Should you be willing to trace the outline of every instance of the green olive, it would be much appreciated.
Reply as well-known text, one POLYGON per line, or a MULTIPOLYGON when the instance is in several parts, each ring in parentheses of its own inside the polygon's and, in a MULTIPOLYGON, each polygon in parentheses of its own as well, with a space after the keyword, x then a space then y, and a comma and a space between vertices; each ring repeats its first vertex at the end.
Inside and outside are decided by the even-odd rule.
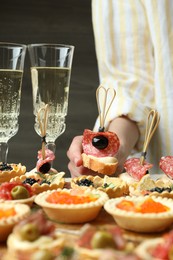
POLYGON ((97 231, 94 235, 91 240, 91 245, 93 249, 100 248, 115 248, 115 244, 114 240, 112 236, 109 232, 105 231, 97 231))
POLYGON ((42 249, 44 250, 40 250, 33 254, 31 258, 31 260, 53 260, 54 258, 54 257, 50 251, 46 250, 42 249))
POLYGON ((18 185, 14 187, 11 191, 12 198, 15 200, 18 199, 24 199, 29 198, 29 193, 27 189, 23 186, 19 185, 18 185))
POLYGON ((31 242, 37 239, 38 239, 38 238, 40 235, 40 233, 38 228, 36 224, 32 223, 28 223, 26 224, 22 227, 21 228, 19 232, 20 232, 20 235, 23 240, 26 240, 31 242))

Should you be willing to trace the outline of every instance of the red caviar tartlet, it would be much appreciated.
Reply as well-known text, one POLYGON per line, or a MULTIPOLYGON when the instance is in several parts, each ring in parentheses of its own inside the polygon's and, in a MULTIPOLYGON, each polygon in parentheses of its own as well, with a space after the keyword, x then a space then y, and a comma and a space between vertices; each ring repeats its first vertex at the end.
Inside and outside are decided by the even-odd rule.
POLYGON ((90 189, 89 188, 84 190, 80 189, 62 189, 64 190, 58 189, 56 190, 43 192, 36 196, 35 203, 42 207, 45 212, 50 219, 58 222, 67 223, 84 223, 92 220, 96 218, 105 202, 109 199, 108 195, 101 191, 90 189))
POLYGON ((14 226, 22 220, 28 216, 29 216, 30 212, 31 211, 29 206, 24 204, 2 203, 0 203, 0 240, 1 242, 6 240, 8 236, 12 231, 14 226))
POLYGON ((173 200, 165 198, 159 197, 143 197, 145 196, 133 197, 128 196, 124 198, 109 199, 105 204, 104 207, 107 212, 111 215, 119 226, 125 229, 138 232, 158 232, 164 230, 170 226, 173 222, 173 200))

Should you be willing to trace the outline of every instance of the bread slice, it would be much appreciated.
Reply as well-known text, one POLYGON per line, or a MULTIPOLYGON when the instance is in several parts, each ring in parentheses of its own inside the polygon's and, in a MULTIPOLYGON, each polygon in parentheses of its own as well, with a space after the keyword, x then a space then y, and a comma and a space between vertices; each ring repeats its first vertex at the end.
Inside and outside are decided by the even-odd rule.
POLYGON ((118 165, 118 160, 114 157, 97 157, 90 155, 88 155, 84 153, 82 153, 83 165, 85 167, 94 171, 102 174, 111 175, 115 173, 118 165))

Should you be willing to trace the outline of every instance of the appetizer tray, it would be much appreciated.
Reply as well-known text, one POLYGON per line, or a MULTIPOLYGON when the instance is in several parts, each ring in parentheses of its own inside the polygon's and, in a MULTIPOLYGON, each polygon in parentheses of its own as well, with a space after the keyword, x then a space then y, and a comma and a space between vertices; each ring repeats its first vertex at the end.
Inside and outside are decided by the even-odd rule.
MULTIPOLYGON (((139 233, 132 231, 128 231, 124 229, 123 232, 124 236, 127 241, 132 243, 134 247, 134 250, 140 243, 149 239, 158 238, 162 237, 165 231, 158 232, 154 233, 155 232, 149 233, 139 233)), ((68 240, 69 238, 73 240, 73 236, 75 238, 80 232, 80 231, 84 225, 83 223, 79 224, 73 223, 75 224, 68 224, 56 223, 57 230, 61 233, 66 235, 68 240)), ((88 223, 90 224, 97 227, 102 227, 109 225, 117 226, 117 225, 113 217, 109 214, 106 211, 103 206, 97 217, 93 220, 88 223)), ((8 254, 7 249, 6 242, 1 242, 0 245, 0 259, 4 260, 2 259, 8 260, 8 254)), ((39 205, 33 204, 31 210, 35 211, 39 209, 39 205)), ((65 178, 67 188, 70 182, 70 178, 65 178)), ((172 227, 171 225, 170 230, 172 227)))
MULTIPOLYGON (((146 234, 138 233, 127 231, 124 230, 124 235, 127 240, 128 241, 132 241, 130 242, 134 243, 135 247, 143 241, 149 239, 157 238, 163 235, 161 234, 163 233, 156 233, 146 234)), ((73 235, 74 237, 75 238, 78 233, 81 229, 83 225, 81 224, 62 224, 58 223, 56 224, 58 231, 67 234, 68 239, 73 239, 73 235)), ((112 225, 116 226, 114 219, 113 219, 103 208, 97 218, 93 221, 90 222, 90 225, 91 224, 98 227, 101 226, 112 225)), ((8 256, 6 245, 6 243, 1 243, 0 246, 0 258, 1 260, 5 259, 5 260, 9 259, 10 260, 10 256, 8 256)))

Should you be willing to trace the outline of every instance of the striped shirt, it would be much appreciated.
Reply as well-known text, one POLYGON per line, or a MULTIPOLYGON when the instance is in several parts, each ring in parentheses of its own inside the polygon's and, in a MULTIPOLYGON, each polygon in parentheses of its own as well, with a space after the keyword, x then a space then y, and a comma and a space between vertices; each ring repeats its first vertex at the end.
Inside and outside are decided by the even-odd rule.
MULTIPOLYGON (((159 170, 159 161, 162 156, 173 155, 173 0, 92 0, 92 17, 100 81, 103 86, 115 88, 117 94, 107 118, 107 125, 114 118, 122 115, 126 115, 131 119, 137 122, 140 132, 140 138, 136 147, 135 152, 141 152, 143 146, 147 119, 149 109, 156 109, 160 115, 160 121, 159 126, 150 143, 147 153, 147 161, 154 164, 153 171, 158 174, 159 170)), ((97 119, 95 128, 98 128, 99 122, 97 119)))

